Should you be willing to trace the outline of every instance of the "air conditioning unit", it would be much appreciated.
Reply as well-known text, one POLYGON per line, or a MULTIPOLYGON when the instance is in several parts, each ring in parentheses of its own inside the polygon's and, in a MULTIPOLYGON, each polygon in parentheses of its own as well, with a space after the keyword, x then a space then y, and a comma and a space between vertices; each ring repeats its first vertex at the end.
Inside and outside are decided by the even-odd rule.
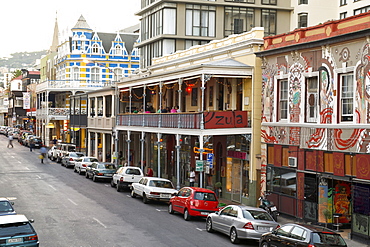
POLYGON ((288 157, 288 163, 289 167, 297 167, 297 157, 288 157))

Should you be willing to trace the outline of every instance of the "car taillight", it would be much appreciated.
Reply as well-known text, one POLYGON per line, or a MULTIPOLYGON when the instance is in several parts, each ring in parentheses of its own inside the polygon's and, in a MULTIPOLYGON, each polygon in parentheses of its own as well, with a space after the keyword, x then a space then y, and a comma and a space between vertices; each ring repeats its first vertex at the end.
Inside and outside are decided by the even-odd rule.
POLYGON ((276 229, 280 228, 280 225, 277 225, 276 229))
POLYGON ((123 182, 125 180, 124 177, 121 177, 120 180, 120 182, 123 182))
POLYGON ((150 194, 155 195, 160 195, 160 193, 156 192, 150 192, 150 194))
POLYGON ((32 236, 24 237, 24 241, 37 241, 38 239, 38 235, 34 235, 32 236))
POLYGON ((250 222, 246 223, 243 227, 245 229, 249 229, 254 230, 253 224, 250 222))
POLYGON ((315 245, 311 244, 309 244, 308 247, 317 247, 315 245))
POLYGON ((73 161, 73 158, 70 158, 69 161, 73 161))
POLYGON ((97 173, 98 176, 103 176, 105 174, 103 173, 97 173))
POLYGON ((87 165, 86 164, 82 164, 82 167, 87 167, 87 165))

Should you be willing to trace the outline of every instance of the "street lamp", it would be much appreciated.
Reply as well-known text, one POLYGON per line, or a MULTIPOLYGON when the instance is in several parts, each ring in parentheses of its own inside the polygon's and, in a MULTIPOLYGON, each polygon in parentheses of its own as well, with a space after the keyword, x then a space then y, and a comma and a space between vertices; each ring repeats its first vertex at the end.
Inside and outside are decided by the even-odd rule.
POLYGON ((114 138, 114 153, 115 161, 114 161, 117 168, 118 162, 118 132, 116 128, 117 123, 119 102, 118 89, 118 75, 115 73, 116 72, 105 65, 96 61, 92 61, 87 59, 84 59, 83 62, 87 64, 92 63, 94 63, 100 66, 107 68, 109 71, 109 72, 113 73, 115 78, 112 78, 116 80, 114 80, 115 94, 114 93, 115 101, 115 118, 116 120, 114 126, 112 130, 112 138, 114 138))

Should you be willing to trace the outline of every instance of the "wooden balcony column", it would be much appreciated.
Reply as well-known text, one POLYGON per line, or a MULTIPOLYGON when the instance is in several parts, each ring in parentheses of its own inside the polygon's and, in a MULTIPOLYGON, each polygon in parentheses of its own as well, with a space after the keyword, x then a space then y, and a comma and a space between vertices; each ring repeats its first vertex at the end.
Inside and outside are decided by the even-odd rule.
POLYGON ((128 126, 131 126, 131 121, 132 105, 132 87, 130 87, 129 90, 129 114, 130 112, 128 126))
POLYGON ((142 131, 141 136, 140 143, 141 141, 141 159, 140 163, 141 165, 141 169, 144 173, 144 151, 145 137, 145 133, 146 132, 142 131))
POLYGON ((94 110, 95 114, 94 117, 98 117, 98 97, 94 97, 95 101, 94 99, 94 110))
POLYGON ((103 99, 103 108, 102 117, 105 118, 106 116, 106 97, 104 94, 103 99))
POLYGON ((127 145, 127 164, 128 166, 132 165, 130 163, 130 150, 131 136, 131 132, 129 129, 127 132, 127 141, 126 139, 127 145))
MULTIPOLYGON (((88 146, 87 144, 88 148, 86 156, 87 154, 87 156, 91 156, 91 143, 92 142, 88 141, 88 146)), ((91 140, 91 133, 92 132, 88 131, 88 140, 91 140)))
MULTIPOLYGON (((205 107, 204 101, 205 95, 205 84, 209 81, 212 76, 213 75, 210 75, 202 74, 202 78, 201 93, 201 112, 204 113, 205 107)), ((201 114, 201 118, 200 129, 204 130, 204 114, 201 114)))
MULTIPOLYGON (((162 96, 163 92, 162 91, 163 87, 163 83, 161 80, 159 83, 159 109, 161 113, 162 107, 162 96)), ((159 128, 161 128, 162 122, 161 124, 162 120, 162 118, 163 117, 159 116, 158 125, 159 128)))
MULTIPOLYGON (((143 91, 143 95, 142 93, 143 99, 143 107, 142 111, 143 111, 142 113, 146 113, 147 108, 146 105, 146 86, 144 83, 143 91)), ((143 127, 145 124, 145 115, 143 114, 142 119, 143 127)))
POLYGON ((178 91, 177 89, 178 93, 179 108, 179 112, 182 112, 183 111, 182 106, 182 90, 183 78, 179 78, 178 81, 178 91))

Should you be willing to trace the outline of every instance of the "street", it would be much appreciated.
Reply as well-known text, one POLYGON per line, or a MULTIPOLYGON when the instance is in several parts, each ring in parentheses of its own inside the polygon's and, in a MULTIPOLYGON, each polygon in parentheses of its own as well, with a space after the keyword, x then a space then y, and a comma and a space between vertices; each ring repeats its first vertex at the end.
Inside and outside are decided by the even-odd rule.
MULTIPOLYGON (((167 204, 152 202, 147 205, 142 202, 141 198, 131 198, 128 192, 117 192, 115 188, 111 188, 109 181, 95 183, 91 180, 79 175, 55 162, 48 160, 42 165, 38 159, 39 149, 34 150, 31 154, 28 148, 22 146, 14 139, 14 148, 7 148, 7 140, 6 136, 0 136, 0 189, 0 196, 16 197, 14 206, 18 214, 24 214, 30 219, 35 219, 33 225, 39 236, 40 246, 138 246, 215 246, 233 246, 227 236, 217 233, 209 233, 205 231, 205 219, 194 219, 186 222, 180 214, 170 215, 167 211, 167 204)), ((257 242, 243 241, 241 246, 258 246, 257 242)))

